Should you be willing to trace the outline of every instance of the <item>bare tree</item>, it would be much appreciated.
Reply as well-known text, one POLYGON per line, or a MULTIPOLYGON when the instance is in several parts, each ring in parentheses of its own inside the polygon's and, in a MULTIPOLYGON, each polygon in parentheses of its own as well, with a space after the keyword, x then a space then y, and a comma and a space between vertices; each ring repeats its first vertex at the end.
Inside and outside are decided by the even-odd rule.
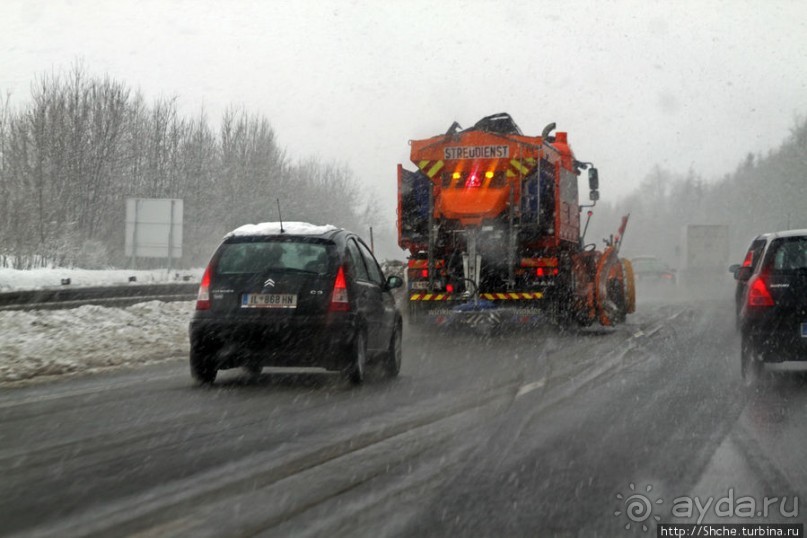
POLYGON ((185 199, 186 263, 202 262, 224 232, 245 223, 277 219, 275 199, 281 199, 290 218, 332 223, 356 229, 377 218, 349 168, 343 165, 321 163, 313 157, 296 166, 291 164, 267 118, 233 108, 224 113, 218 138, 212 131, 203 112, 195 120, 181 117, 176 97, 147 104, 142 95, 107 77, 91 77, 79 62, 64 75, 49 73, 33 82, 30 103, 18 113, 11 112, 7 98, 0 106, 0 231, 4 251, 15 255, 18 265, 31 266, 36 263, 84 263, 90 252, 96 260, 99 252, 105 252, 109 261, 123 261, 123 210, 125 197, 173 197, 185 199))

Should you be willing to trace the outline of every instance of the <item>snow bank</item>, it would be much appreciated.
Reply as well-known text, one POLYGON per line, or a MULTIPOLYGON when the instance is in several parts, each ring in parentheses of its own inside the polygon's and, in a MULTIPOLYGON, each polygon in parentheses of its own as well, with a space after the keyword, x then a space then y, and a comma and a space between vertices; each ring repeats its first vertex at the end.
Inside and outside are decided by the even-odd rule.
POLYGON ((6 268, 0 268, 0 292, 16 290, 24 290, 60 287, 62 279, 70 278, 71 282, 70 286, 100 286, 129 284, 129 277, 135 276, 137 284, 149 284, 181 281, 185 276, 196 282, 200 281, 204 268, 169 271, 164 269, 160 270, 92 270, 57 268, 42 268, 26 270, 21 270, 6 268))
POLYGON ((96 306, 85 306, 70 310, 16 311, 0 311, 0 382, 19 381, 39 376, 54 375, 180 358, 186 361, 189 349, 187 328, 194 306, 194 301, 169 303, 151 301, 124 308, 111 308, 96 306))
MULTIPOLYGON (((194 306, 194 301, 168 303, 153 301, 122 308, 87 306, 64 310, 20 311, 0 311, 0 383, 24 380, 40 376, 55 375, 180 358, 186 361, 189 349, 187 328, 194 306)), ((83 286, 130 285, 129 276, 135 276, 138 284, 181 281, 186 276, 197 283, 201 278, 203 268, 168 272, 164 270, 91 270, 56 268, 21 270, 0 268, 0 291, 61 287, 61 278, 71 278, 70 287, 83 286)))

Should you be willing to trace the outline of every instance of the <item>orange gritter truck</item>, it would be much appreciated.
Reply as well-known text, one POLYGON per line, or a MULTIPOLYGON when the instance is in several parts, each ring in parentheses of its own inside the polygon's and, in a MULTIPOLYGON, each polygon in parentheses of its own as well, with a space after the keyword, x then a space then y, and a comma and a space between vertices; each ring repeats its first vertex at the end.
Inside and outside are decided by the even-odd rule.
POLYGON ((505 323, 540 324, 548 319, 562 325, 575 323, 586 326, 596 321, 607 326, 620 322, 636 308, 631 263, 617 256, 628 218, 624 216, 618 234, 607 240, 603 252, 584 242, 585 229, 581 232, 581 212, 595 205, 599 197, 598 173, 591 163, 576 161, 565 132, 552 133, 556 124, 549 124, 539 136, 525 136, 507 113, 499 113, 482 119, 464 131, 455 121, 445 134, 411 142, 411 160, 418 168, 411 172, 398 165, 398 240, 401 247, 409 251, 406 273, 409 322, 442 325, 460 324, 489 330, 505 323), (591 205, 580 205, 577 182, 582 169, 588 171, 591 205))

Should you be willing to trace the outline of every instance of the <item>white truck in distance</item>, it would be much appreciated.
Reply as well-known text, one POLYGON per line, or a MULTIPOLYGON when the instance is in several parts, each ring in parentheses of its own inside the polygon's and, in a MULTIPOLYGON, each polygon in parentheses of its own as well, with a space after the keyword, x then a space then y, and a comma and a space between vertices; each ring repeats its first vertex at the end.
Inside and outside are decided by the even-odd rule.
POLYGON ((682 227, 681 254, 681 262, 679 268, 679 283, 691 289, 706 289, 720 282, 725 276, 729 253, 729 230, 727 225, 696 225, 692 224, 682 227))

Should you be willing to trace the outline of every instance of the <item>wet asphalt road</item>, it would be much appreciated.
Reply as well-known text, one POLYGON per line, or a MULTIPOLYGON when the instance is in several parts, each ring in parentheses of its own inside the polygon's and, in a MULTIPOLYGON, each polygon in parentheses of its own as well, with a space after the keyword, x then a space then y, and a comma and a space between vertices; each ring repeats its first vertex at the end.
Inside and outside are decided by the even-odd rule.
POLYGON ((628 536, 655 535, 655 523, 696 521, 672 514, 674 499, 751 496, 761 505, 765 496, 787 499, 783 516, 777 503, 755 519, 723 517, 708 511, 702 522, 805 522, 803 505, 792 519, 794 497, 807 500, 807 384, 804 375, 777 376, 758 392, 745 390, 739 378, 739 342, 728 303, 645 304, 620 327, 563 332, 552 329, 484 338, 408 330, 400 379, 374 379, 361 388, 351 388, 336 376, 265 373, 255 380, 238 371, 223 372, 214 388, 194 387, 184 363, 176 362, 1 391, 0 401, 0 535, 85 536, 628 536), (651 511, 629 517, 626 498, 637 493, 651 501, 651 511))

